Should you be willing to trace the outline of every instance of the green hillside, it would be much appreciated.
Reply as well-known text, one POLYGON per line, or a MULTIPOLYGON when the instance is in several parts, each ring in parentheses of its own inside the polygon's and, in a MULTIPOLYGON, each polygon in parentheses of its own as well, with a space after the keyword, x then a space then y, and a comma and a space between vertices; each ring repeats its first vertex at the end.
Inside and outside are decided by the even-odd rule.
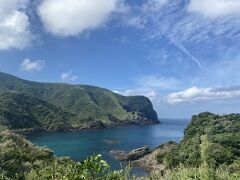
POLYGON ((51 129, 66 128, 71 128, 71 123, 78 120, 77 116, 73 114, 63 110, 60 108, 38 99, 25 94, 18 93, 14 92, 6 92, 1 94, 0 95, 0 124, 11 129, 16 129, 39 128, 51 129))
POLYGON ((19 126, 24 127, 26 124, 28 128, 40 125, 44 127, 48 127, 54 128, 53 125, 57 127, 65 126, 81 127, 81 123, 102 122, 108 126, 132 123, 138 124, 145 123, 157 123, 158 119, 157 115, 153 108, 152 104, 148 98, 141 96, 136 96, 128 97, 122 96, 105 89, 97 87, 85 85, 74 85, 55 83, 40 83, 28 81, 4 73, 0 73, 0 87, 1 105, 0 109, 2 122, 6 124, 16 120, 19 126), (4 101, 14 104, 16 106, 9 105, 9 107, 4 107, 8 105, 4 101), (13 107, 19 112, 15 114, 13 107), (22 110, 28 114, 21 114, 22 110), (21 98, 22 94, 26 98, 21 98))

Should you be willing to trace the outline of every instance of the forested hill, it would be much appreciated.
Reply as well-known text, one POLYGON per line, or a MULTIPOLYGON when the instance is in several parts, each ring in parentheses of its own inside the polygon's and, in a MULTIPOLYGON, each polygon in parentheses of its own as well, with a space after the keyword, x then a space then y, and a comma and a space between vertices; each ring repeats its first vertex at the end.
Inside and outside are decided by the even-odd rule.
POLYGON ((41 83, 24 80, 8 74, 0 73, 0 123, 5 126, 13 128, 22 128, 26 126, 26 128, 41 127, 53 129, 63 128, 65 126, 71 128, 82 128, 86 127, 90 128, 95 126, 99 127, 120 125, 127 124, 135 124, 158 123, 158 118, 151 102, 147 97, 141 96, 136 96, 124 97, 109 90, 93 86, 83 85, 75 85, 56 83, 41 83))
MULTIPOLYGON (((189 166, 196 167, 206 164, 210 167, 214 168, 222 166, 222 165, 231 166, 235 165, 235 163, 239 164, 240 162, 240 114, 234 114, 222 115, 222 116, 208 112, 204 112, 199 114, 192 117, 192 121, 184 131, 184 137, 182 141, 174 148, 168 153, 164 155, 160 153, 157 157, 160 163, 165 163, 166 166, 171 167, 176 167, 180 164, 184 164, 189 166)), ((239 165, 237 170, 239 171, 239 165)))

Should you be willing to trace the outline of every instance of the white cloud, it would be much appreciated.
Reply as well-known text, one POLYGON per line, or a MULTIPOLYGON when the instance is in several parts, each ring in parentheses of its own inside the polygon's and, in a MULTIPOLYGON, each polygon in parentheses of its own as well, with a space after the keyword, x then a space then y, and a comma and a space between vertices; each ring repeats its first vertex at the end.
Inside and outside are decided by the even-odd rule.
POLYGON ((44 67, 45 64, 44 61, 40 60, 35 60, 25 59, 21 64, 21 65, 20 69, 23 71, 27 71, 32 72, 41 71, 44 67))
POLYGON ((199 13, 206 17, 214 18, 223 16, 234 15, 240 15, 240 1, 238 0, 191 0, 188 7, 188 11, 190 12, 199 13))
POLYGON ((68 72, 62 73, 60 79, 63 81, 74 81, 78 79, 78 76, 73 74, 72 71, 70 71, 68 72))
POLYGON ((184 102, 190 102, 203 101, 218 100, 229 99, 233 98, 240 97, 240 87, 238 86, 234 86, 234 87, 214 88, 203 88, 193 87, 180 92, 172 93, 167 96, 167 99, 168 103, 173 104, 184 102))
POLYGON ((29 29, 30 24, 29 19, 25 11, 27 7, 28 1, 26 0, 1 0, 0 3, 0 49, 5 50, 9 49, 14 48, 22 49, 29 46, 30 45, 33 38, 33 37, 29 29))
POLYGON ((92 30, 104 24, 108 19, 112 12, 119 11, 123 11, 123 1, 121 0, 62 0, 43 0, 38 9, 38 13, 41 19, 46 30, 55 35, 62 36, 76 36, 88 30, 92 30))

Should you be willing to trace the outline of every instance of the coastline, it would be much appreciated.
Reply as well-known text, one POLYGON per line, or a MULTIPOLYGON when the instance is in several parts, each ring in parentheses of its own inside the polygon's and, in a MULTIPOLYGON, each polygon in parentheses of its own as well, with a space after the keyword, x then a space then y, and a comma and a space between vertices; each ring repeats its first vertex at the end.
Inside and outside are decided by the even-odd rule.
POLYGON ((15 133, 26 134, 36 132, 62 132, 81 131, 91 131, 102 130, 118 128, 124 127, 139 126, 145 126, 161 124, 161 122, 159 121, 148 120, 144 119, 139 122, 139 120, 130 121, 130 122, 125 121, 125 122, 108 125, 106 125, 101 121, 97 121, 85 126, 79 127, 70 127, 52 128, 53 129, 40 127, 34 128, 14 129, 11 129, 11 131, 15 133))

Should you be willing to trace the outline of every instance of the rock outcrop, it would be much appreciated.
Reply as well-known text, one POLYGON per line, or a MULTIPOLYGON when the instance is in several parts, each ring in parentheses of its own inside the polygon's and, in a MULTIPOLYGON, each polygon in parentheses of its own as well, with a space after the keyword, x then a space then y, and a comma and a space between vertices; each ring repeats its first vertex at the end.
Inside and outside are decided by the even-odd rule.
POLYGON ((133 150, 127 154, 127 160, 132 161, 136 160, 150 153, 151 153, 151 152, 148 146, 143 146, 143 147, 136 149, 133 150))
POLYGON ((162 157, 163 156, 167 153, 171 151, 171 149, 177 145, 177 143, 172 141, 170 141, 166 143, 161 145, 153 150, 152 152, 144 156, 139 158, 139 159, 132 161, 131 160, 131 165, 135 166, 136 167, 140 167, 152 172, 154 174, 161 172, 165 170, 165 166, 164 164, 159 162, 158 158, 162 157))
POLYGON ((138 159, 150 153, 151 153, 151 152, 148 146, 144 146, 140 148, 138 148, 133 150, 128 153, 125 151, 117 150, 113 150, 110 152, 113 156, 116 159, 120 161, 133 161, 138 159))
POLYGON ((129 161, 132 166, 136 167, 140 167, 152 172, 153 173, 158 172, 158 173, 163 171, 165 170, 165 166, 164 164, 159 162, 159 158, 160 158, 173 149, 177 144, 176 142, 170 141, 166 143, 161 145, 153 150, 150 150, 148 146, 144 146, 133 150, 128 153, 124 151, 111 151, 111 153, 114 157, 116 159, 120 161, 129 161))

